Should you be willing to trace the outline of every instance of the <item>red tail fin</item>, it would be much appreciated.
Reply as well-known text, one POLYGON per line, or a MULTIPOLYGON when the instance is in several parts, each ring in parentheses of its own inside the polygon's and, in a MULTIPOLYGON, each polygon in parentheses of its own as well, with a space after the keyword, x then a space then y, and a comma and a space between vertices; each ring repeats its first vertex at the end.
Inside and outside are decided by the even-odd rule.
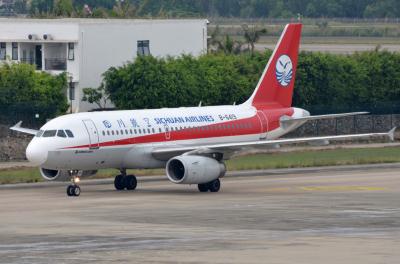
POLYGON ((273 53, 268 62, 268 63, 256 88, 252 95, 246 103, 257 107, 258 106, 266 105, 272 103, 277 103, 284 107, 290 107, 292 102, 292 97, 295 79, 296 69, 297 68, 298 56, 302 24, 287 24, 273 53))

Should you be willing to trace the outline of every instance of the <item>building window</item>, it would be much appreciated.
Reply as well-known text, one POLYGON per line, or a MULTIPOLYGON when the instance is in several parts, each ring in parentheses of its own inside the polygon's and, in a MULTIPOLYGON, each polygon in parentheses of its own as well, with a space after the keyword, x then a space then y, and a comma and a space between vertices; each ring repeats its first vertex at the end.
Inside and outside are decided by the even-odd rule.
POLYGON ((6 44, 5 42, 1 42, 0 45, 0 58, 1 60, 5 60, 6 58, 6 44))
POLYGON ((74 60, 74 43, 68 43, 68 60, 74 60))
POLYGON ((70 100, 75 100, 75 83, 71 82, 69 84, 69 96, 70 100))
POLYGON ((14 42, 12 42, 12 60, 18 60, 18 43, 14 42))
POLYGON ((137 43, 137 55, 139 56, 143 56, 150 55, 149 40, 139 40, 137 43))

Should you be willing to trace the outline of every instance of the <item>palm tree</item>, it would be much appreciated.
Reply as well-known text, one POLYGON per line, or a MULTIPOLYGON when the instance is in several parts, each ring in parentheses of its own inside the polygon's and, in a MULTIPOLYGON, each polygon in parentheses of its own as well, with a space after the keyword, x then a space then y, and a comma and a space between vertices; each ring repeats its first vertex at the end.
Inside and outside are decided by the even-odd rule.
POLYGON ((242 26, 242 27, 244 31, 244 36, 245 40, 248 45, 248 47, 252 54, 253 54, 255 48, 255 44, 259 39, 261 35, 265 35, 267 32, 267 30, 265 28, 261 29, 257 29, 257 27, 255 26, 250 27, 246 24, 242 26))
POLYGON ((224 51, 225 54, 238 54, 241 52, 242 48, 242 44, 240 41, 236 41, 232 39, 229 35, 225 35, 225 39, 223 41, 219 41, 218 44, 218 49, 224 51))
POLYGON ((225 35, 223 39, 221 36, 220 31, 218 26, 216 26, 215 30, 212 32, 210 37, 208 40, 208 47, 211 51, 213 47, 217 52, 221 51, 225 53, 226 54, 239 54, 242 50, 243 43, 242 42, 233 40, 229 35, 225 35))
POLYGON ((116 0, 116 2, 113 8, 114 11, 117 17, 126 18, 131 17, 135 17, 136 13, 136 9, 134 5, 132 5, 129 1, 121 0, 116 0))

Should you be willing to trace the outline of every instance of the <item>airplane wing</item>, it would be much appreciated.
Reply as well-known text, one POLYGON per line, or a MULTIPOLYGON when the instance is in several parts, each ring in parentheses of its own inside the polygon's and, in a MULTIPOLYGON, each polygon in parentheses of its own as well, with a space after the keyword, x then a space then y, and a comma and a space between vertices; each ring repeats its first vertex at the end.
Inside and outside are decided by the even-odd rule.
POLYGON ((18 123, 11 127, 10 128, 10 129, 15 131, 24 133, 28 134, 35 135, 37 134, 38 130, 37 130, 26 128, 21 127, 22 121, 19 121, 18 123))
POLYGON ((350 113, 331 114, 325 115, 306 116, 304 117, 294 118, 287 116, 285 116, 281 117, 280 122, 282 128, 285 128, 293 124, 301 123, 305 123, 307 121, 313 120, 330 119, 342 117, 352 116, 359 115, 368 114, 368 112, 352 112, 350 113))
POLYGON ((329 144, 329 141, 343 141, 357 139, 376 137, 388 137, 392 142, 394 139, 394 134, 396 127, 385 133, 350 134, 348 135, 328 136, 284 139, 270 140, 232 143, 208 145, 192 147, 190 146, 163 148, 157 148, 152 151, 153 157, 160 160, 168 160, 175 156, 184 154, 187 155, 209 155, 215 153, 221 153, 230 155, 245 150, 261 148, 275 148, 281 145, 287 145, 299 143, 307 143, 315 145, 325 145, 329 144))

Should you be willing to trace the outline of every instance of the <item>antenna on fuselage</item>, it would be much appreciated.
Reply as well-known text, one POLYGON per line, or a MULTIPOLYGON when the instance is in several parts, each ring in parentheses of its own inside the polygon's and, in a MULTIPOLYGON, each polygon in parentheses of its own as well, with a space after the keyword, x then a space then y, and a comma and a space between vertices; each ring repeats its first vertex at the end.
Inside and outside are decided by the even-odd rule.
POLYGON ((198 107, 201 107, 202 105, 202 101, 200 101, 198 107))

